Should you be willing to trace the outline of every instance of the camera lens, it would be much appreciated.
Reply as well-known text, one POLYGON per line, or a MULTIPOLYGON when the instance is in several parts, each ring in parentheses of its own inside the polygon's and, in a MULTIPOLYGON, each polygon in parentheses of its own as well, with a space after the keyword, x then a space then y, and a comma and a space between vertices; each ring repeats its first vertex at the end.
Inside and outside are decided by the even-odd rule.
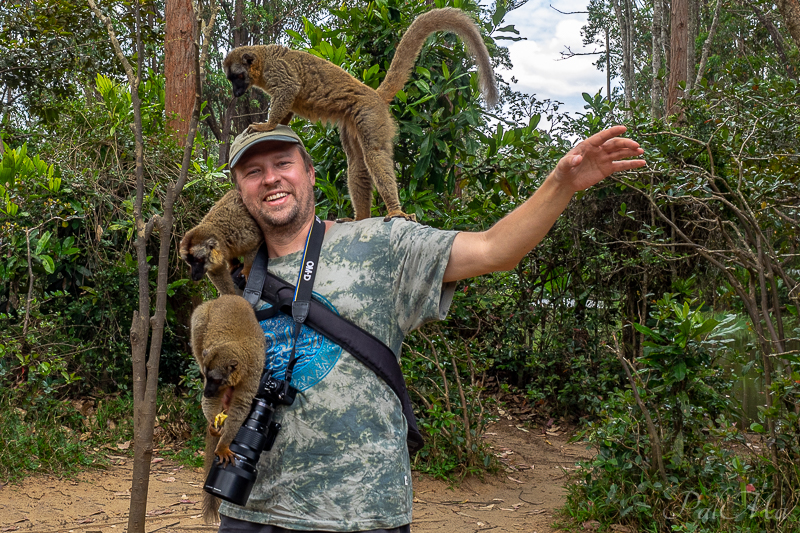
POLYGON ((235 457, 230 464, 222 465, 216 457, 204 485, 204 490, 222 499, 238 505, 245 505, 257 477, 257 464, 263 450, 270 450, 281 425, 272 421, 276 404, 291 405, 294 400, 297 390, 280 380, 273 379, 268 373, 262 376, 260 385, 249 414, 229 446, 235 457))
POLYGON ((249 464, 245 461, 235 458, 233 462, 225 466, 220 465, 219 460, 215 460, 204 485, 204 490, 222 499, 238 505, 245 505, 258 475, 254 464, 249 464))

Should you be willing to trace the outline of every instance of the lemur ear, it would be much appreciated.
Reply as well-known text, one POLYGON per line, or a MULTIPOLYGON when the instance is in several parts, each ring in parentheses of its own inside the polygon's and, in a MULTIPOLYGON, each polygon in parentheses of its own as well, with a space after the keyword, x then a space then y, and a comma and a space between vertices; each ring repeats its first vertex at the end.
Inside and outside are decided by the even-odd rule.
POLYGON ((249 52, 247 52, 242 55, 243 62, 249 67, 254 62, 256 58, 255 55, 249 52))

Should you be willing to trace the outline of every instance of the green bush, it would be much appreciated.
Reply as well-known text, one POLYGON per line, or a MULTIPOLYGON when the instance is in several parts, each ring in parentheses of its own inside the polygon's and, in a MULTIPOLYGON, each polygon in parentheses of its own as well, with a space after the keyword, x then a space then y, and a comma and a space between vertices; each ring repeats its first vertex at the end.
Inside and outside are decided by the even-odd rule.
MULTIPOLYGON (((729 394, 733 378, 725 378, 716 361, 739 326, 734 316, 728 316, 721 324, 696 302, 675 300, 673 294, 665 294, 652 310, 647 326, 636 323, 635 328, 647 337, 643 356, 631 364, 638 393, 647 413, 642 410, 632 389, 617 390, 609 398, 597 419, 587 423, 578 436, 598 450, 595 459, 582 464, 570 487, 565 513, 576 521, 595 519, 605 523, 627 523, 646 531, 791 531, 785 527, 798 521, 798 496, 790 486, 798 480, 796 413, 788 411, 782 415, 783 458, 776 464, 769 455, 766 445, 759 452, 750 446, 747 435, 730 421, 740 412, 729 394), (647 414, 652 418, 655 433, 648 431, 647 414), (663 474, 659 473, 658 457, 663 459, 663 474), (654 433, 659 443, 651 440, 654 433)), ((796 399, 797 388, 784 379, 775 389, 787 399, 796 399)))

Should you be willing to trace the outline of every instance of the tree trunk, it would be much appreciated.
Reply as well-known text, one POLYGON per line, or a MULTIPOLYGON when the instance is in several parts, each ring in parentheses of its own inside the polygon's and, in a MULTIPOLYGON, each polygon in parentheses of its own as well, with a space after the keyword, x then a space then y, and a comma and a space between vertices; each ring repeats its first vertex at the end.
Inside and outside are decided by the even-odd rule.
POLYGON ((234 48, 236 47, 243 46, 246 39, 246 30, 244 26, 244 0, 235 0, 234 17, 233 40, 234 48))
POLYGON ((654 0, 653 11, 653 18, 651 27, 652 37, 652 73, 651 98, 651 117, 654 119, 661 116, 663 92, 663 84, 660 72, 662 68, 664 43, 664 36, 662 32, 663 18, 664 0, 654 0))
MULTIPOLYGON (((625 4, 621 4, 619 0, 612 0, 614 9, 620 30, 622 45, 622 52, 623 60, 622 73, 624 89, 624 105, 627 109, 631 106, 634 78, 633 74, 632 47, 632 14, 630 0, 621 0, 625 4)), ((625 113, 630 117, 632 112, 628 111, 625 113)))
MULTIPOLYGON (((635 85, 635 71, 634 56, 633 52, 635 37, 633 5, 633 0, 625 0, 625 8, 627 23, 627 40, 628 44, 627 49, 627 63, 629 84, 626 84, 626 95, 628 99, 628 106, 632 102, 633 96, 633 92, 635 85)), ((630 120, 633 116, 632 111, 628 111, 627 115, 630 120)))
POLYGON ((701 57, 697 71, 697 75, 693 85, 699 84, 701 79, 702 79, 710 51, 711 45, 719 24, 719 18, 721 5, 723 0, 717 0, 712 22, 707 36, 702 48, 701 57))
POLYGON ((611 53, 610 48, 610 36, 609 38, 610 31, 606 27, 605 31, 606 61, 606 78, 607 98, 610 103, 612 95, 611 91, 611 61, 610 57, 611 53))
POLYGON ((672 0, 670 27, 670 67, 667 106, 667 113, 671 115, 676 114, 681 114, 681 107, 678 103, 679 98, 683 96, 683 91, 680 87, 681 83, 686 81, 687 65, 688 14, 688 0, 672 0))
POLYGON ((194 41, 194 14, 191 0, 167 0, 165 10, 165 109, 167 120, 167 129, 178 136, 178 142, 182 144, 187 133, 195 99, 195 67, 196 63, 194 41))
POLYGON ((222 165, 227 163, 229 159, 229 150, 231 139, 231 134, 232 118, 236 107, 237 99, 232 97, 222 115, 221 121, 222 123, 218 157, 218 165, 222 165))
POLYGON ((800 49, 800 2, 797 0, 777 0, 776 4, 783 19, 784 23, 796 46, 800 49))
POLYGON ((698 36, 699 28, 700 0, 688 0, 688 15, 687 38, 686 91, 690 92, 693 86, 693 82, 695 77, 696 51, 695 43, 698 36))

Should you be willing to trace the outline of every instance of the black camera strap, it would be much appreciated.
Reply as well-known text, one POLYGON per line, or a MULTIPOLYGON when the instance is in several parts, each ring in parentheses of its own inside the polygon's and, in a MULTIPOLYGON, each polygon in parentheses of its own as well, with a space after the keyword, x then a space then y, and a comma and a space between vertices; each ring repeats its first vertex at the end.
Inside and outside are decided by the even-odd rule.
MULTIPOLYGON (((307 240, 297 286, 293 285, 267 271, 268 259, 266 244, 262 244, 253 263, 246 285, 243 276, 234 276, 234 281, 241 289, 244 285, 243 296, 254 306, 260 298, 273 306, 268 309, 256 311, 256 318, 261 322, 281 312, 295 319, 295 338, 289 364, 293 367, 294 351, 300 327, 303 323, 345 349, 386 383, 398 397, 408 426, 407 445, 411 454, 422 449, 424 442, 416 422, 403 375, 394 352, 379 339, 331 310, 321 303, 311 298, 311 292, 324 234, 324 224, 317 218, 307 240), (321 232, 315 229, 321 224, 321 232), (311 276, 306 280, 306 271, 311 276), (298 316, 303 316, 299 323, 298 316)), ((291 378, 287 367, 286 382, 291 378)))

